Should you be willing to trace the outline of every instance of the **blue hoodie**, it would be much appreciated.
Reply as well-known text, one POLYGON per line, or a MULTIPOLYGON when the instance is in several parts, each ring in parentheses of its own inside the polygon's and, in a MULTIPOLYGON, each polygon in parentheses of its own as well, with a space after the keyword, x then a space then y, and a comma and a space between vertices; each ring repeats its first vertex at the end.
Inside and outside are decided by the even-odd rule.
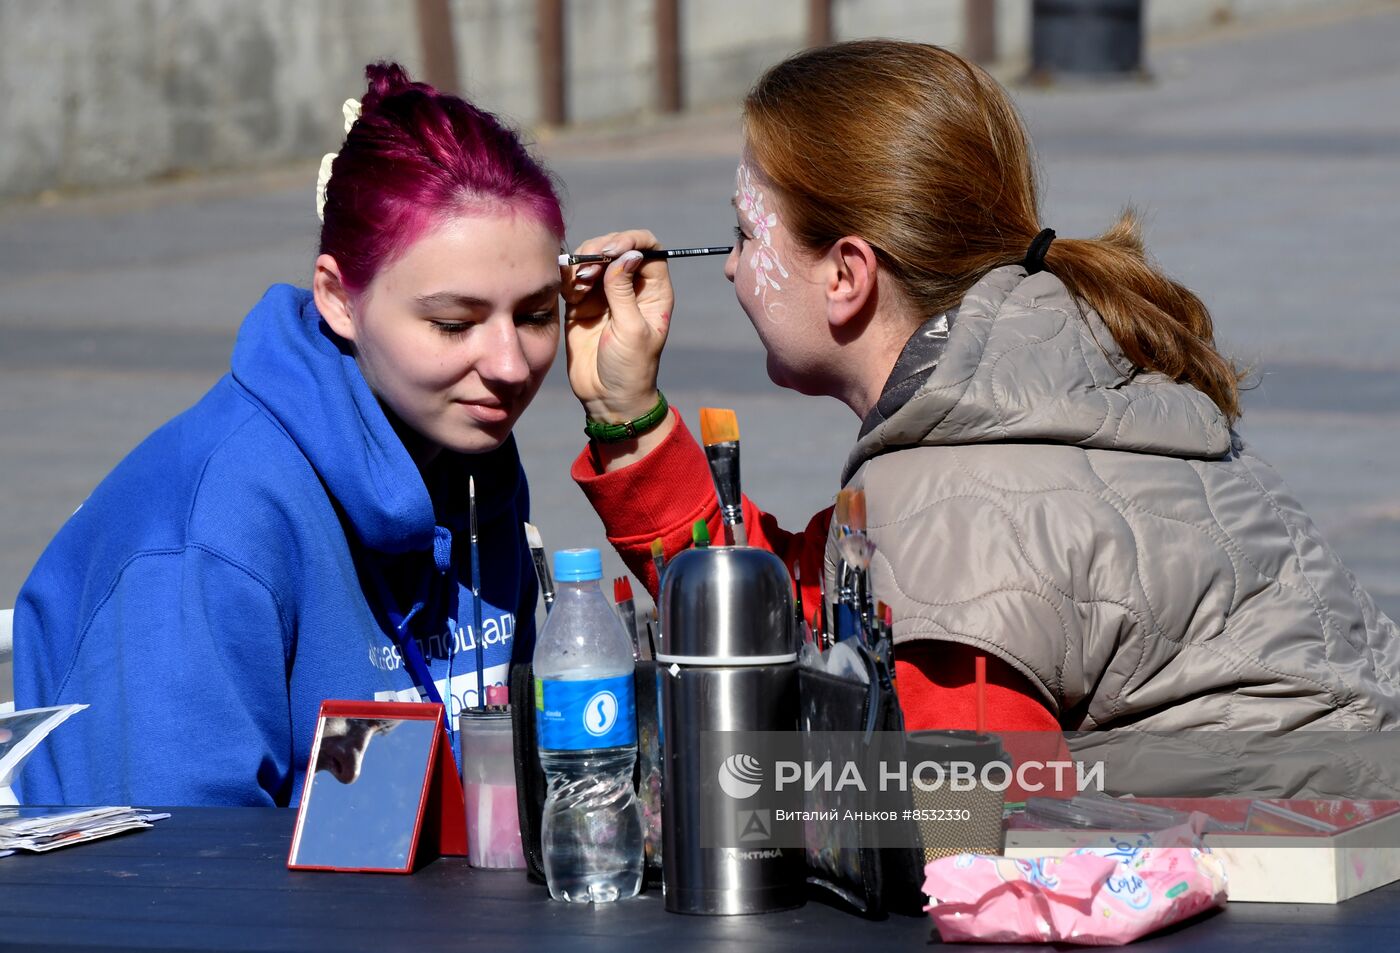
POLYGON ((58 728, 33 754, 18 780, 25 803, 181 805, 286 805, 298 802, 322 699, 420 700, 394 628, 404 617, 442 698, 456 709, 476 703, 475 640, 485 641, 486 685, 505 683, 510 661, 531 658, 537 584, 523 533, 529 494, 513 438, 486 455, 441 454, 428 469, 427 485, 342 341, 322 322, 308 291, 281 285, 269 290, 241 327, 228 373, 194 406, 146 438, 97 488, 51 542, 21 591, 14 616, 14 678, 18 708, 78 703, 92 706, 58 728), (466 502, 469 475, 477 481, 483 630, 474 632, 466 502))

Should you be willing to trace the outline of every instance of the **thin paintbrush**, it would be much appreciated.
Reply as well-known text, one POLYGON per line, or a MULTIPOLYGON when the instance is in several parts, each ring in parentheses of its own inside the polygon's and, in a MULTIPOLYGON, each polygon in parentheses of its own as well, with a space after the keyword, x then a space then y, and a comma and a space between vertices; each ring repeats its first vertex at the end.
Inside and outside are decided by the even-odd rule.
POLYGON ((867 531, 866 495, 863 489, 857 489, 852 494, 849 514, 851 535, 854 545, 850 547, 854 559, 853 594, 856 609, 860 618, 862 632, 868 645, 873 644, 875 638, 873 610, 869 582, 869 568, 875 552, 867 531))
POLYGON ((839 555, 840 582, 838 604, 846 609, 838 615, 838 640, 856 634, 868 645, 873 642, 873 623, 869 587, 869 568, 875 551, 866 530, 866 502, 864 489, 839 491, 833 519, 837 524, 836 547, 839 555))
POLYGON ((665 569, 664 548, 663 542, 661 538, 657 538, 651 541, 650 548, 651 557, 656 576, 656 583, 658 595, 659 595, 662 578, 665 569))
POLYGON ((812 633, 807 628, 802 592, 800 560, 795 560, 793 568, 794 578, 794 605, 795 615, 798 626, 799 641, 804 642, 809 641, 812 633))
POLYGON ((705 548, 709 547, 711 543, 711 539, 706 522, 702 519, 698 519, 693 523, 692 530, 692 546, 695 548, 705 548))
POLYGON ((729 527, 732 545, 741 546, 747 545, 747 536, 743 518, 740 473, 740 438, 736 413, 730 409, 700 408, 702 437, 715 485, 723 521, 729 527))
POLYGON ((651 542, 650 547, 651 556, 656 576, 655 596, 653 603, 652 618, 659 622, 659 604, 661 596, 661 585, 665 567, 664 550, 664 545, 661 538, 656 538, 651 542))
POLYGON ((624 576, 615 578, 613 583, 614 599, 617 611, 632 643, 635 661, 640 658, 634 597, 629 577, 624 576))
MULTIPOLYGON (((641 253, 643 261, 667 260, 681 258, 726 255, 732 253, 732 246, 706 246, 698 247, 667 249, 642 249, 641 253)), ((621 256, 600 254, 561 254, 558 259, 559 265, 565 267, 594 263, 609 263, 621 256)))
POLYGON ((477 681, 477 708, 484 708, 486 703, 484 685, 484 650, 482 626, 481 589, 481 571, 478 538, 478 520, 474 476, 469 478, 469 529, 471 564, 471 582, 473 602, 473 640, 475 647, 475 657, 477 681))
POLYGON ((835 533, 838 558, 835 567, 837 575, 832 617, 834 642, 843 641, 853 635, 854 612, 850 611, 853 599, 851 585, 852 579, 850 557, 847 552, 851 533, 849 526, 852 490, 842 489, 837 495, 832 519, 836 526, 835 533))
POLYGON ((555 600, 554 585, 539 530, 531 523, 525 521, 524 526, 527 542, 536 572, 547 615, 551 610, 555 600))

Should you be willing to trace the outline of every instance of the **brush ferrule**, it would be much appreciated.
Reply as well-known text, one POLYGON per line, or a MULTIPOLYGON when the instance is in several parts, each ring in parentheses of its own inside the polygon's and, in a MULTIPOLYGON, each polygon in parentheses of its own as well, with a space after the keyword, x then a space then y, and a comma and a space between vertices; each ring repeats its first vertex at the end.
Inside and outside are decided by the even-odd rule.
POLYGON ((709 444, 705 449, 709 462, 723 520, 729 527, 743 524, 740 470, 740 446, 737 441, 709 444))
POLYGON ((531 547, 531 554, 540 587, 541 594, 547 613, 555 602, 555 594, 553 582, 544 550, 531 547))

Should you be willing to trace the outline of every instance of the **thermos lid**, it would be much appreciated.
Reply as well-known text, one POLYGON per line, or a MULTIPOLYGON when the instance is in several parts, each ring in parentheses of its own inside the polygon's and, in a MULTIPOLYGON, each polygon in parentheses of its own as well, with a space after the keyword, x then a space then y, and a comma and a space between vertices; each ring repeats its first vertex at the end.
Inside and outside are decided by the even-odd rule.
POLYGON ((921 730, 906 733, 906 751, 909 762, 928 761, 940 763, 967 762, 979 769, 991 763, 1012 763, 997 736, 964 730, 921 730))
POLYGON ((791 581, 784 562, 771 552, 753 547, 709 547, 682 551, 666 566, 661 589, 661 638, 656 658, 661 664, 739 666, 782 664, 796 660, 791 581))
POLYGON ((560 550, 554 553, 554 576, 557 581, 574 582, 597 580, 602 578, 602 564, 599 550, 589 548, 560 550))

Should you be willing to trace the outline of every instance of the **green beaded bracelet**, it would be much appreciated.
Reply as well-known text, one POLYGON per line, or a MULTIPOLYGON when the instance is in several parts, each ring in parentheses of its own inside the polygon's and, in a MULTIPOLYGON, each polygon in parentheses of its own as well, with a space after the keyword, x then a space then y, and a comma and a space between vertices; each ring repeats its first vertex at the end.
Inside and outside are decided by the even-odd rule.
POLYGON ((622 423, 612 423, 586 418, 584 432, 590 439, 604 443, 610 443, 633 439, 657 426, 668 415, 669 405, 664 395, 658 388, 658 402, 649 411, 638 417, 622 423))

